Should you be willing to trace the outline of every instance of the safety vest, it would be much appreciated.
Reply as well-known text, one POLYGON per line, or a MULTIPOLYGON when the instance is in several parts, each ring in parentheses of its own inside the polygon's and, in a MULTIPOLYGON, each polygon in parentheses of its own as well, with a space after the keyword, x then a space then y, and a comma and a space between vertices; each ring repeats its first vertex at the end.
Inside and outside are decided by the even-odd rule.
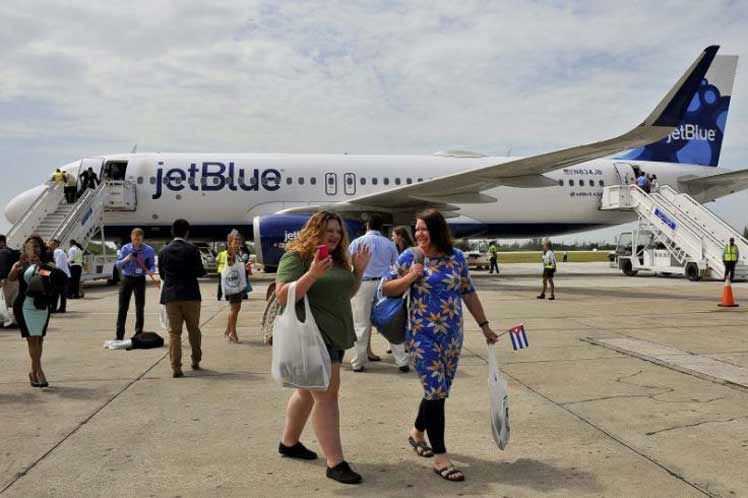
POLYGON ((72 247, 69 252, 70 264, 74 266, 83 266, 83 251, 76 247, 73 249, 72 247))
POLYGON ((545 269, 556 269, 556 265, 555 256, 552 250, 549 250, 545 252, 543 256, 544 266, 545 269))
POLYGON ((497 249, 495 246, 490 246, 488 250, 489 254, 491 258, 496 258, 498 250, 497 249))
POLYGON ((53 179, 55 183, 60 184, 62 184, 64 180, 64 174, 61 172, 55 172, 53 175, 53 179))
POLYGON ((737 262, 738 258, 738 249, 737 245, 732 245, 728 244, 725 248, 723 254, 723 261, 728 262, 737 262))
POLYGON ((227 256, 228 252, 229 251, 225 250, 220 252, 219 253, 217 257, 217 273, 220 274, 225 266, 227 262, 227 256))

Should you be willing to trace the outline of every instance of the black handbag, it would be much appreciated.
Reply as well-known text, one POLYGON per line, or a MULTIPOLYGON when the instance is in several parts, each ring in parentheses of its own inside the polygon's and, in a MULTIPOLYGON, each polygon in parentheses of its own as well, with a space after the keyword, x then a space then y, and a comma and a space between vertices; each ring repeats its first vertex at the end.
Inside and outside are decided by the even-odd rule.
POLYGON ((148 349, 159 348, 164 346, 164 340, 161 336, 154 332, 145 332, 133 336, 131 340, 132 344, 131 349, 148 349))

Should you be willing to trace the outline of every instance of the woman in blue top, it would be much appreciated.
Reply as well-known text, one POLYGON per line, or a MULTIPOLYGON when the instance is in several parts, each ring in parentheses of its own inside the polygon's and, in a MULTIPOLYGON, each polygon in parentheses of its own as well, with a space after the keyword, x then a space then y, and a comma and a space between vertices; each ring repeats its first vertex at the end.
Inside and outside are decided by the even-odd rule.
POLYGON ((418 215, 415 236, 418 250, 408 249, 399 256, 397 267, 386 278, 383 288, 384 295, 399 296, 411 289, 410 321, 406 337, 406 343, 424 390, 424 394, 414 426, 410 433, 409 442, 421 457, 435 457, 433 470, 443 478, 452 481, 464 481, 464 474, 450 463, 444 442, 445 418, 445 405, 457 367, 463 341, 462 300, 479 325, 488 343, 496 343, 497 336, 491 329, 469 275, 467 262, 462 252, 454 247, 446 220, 438 210, 429 210, 418 215), (424 435, 427 431, 431 447, 427 446, 424 435))
POLYGON ((8 278, 12 281, 19 281, 19 294, 13 306, 14 316, 16 316, 21 334, 27 341, 31 363, 31 370, 29 378, 32 387, 48 387, 48 382, 42 369, 41 362, 43 347, 43 341, 46 334, 50 313, 48 302, 26 296, 28 285, 34 275, 40 274, 50 276, 55 268, 51 264, 51 258, 42 239, 36 235, 28 238, 24 244, 21 259, 15 263, 10 272, 8 278))

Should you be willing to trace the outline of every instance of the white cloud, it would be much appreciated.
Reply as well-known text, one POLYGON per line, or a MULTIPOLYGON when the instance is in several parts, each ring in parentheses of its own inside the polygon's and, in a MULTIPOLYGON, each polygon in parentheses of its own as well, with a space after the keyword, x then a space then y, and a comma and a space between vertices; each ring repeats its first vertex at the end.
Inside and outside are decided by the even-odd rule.
MULTIPOLYGON (((725 53, 748 54, 748 5, 743 2, 604 2, 564 3, 464 1, 358 2, 168 2, 138 1, 115 3, 5 0, 0 7, 0 68, 0 109, 13 109, 11 119, 0 117, 0 149, 6 169, 37 160, 25 178, 2 183, 1 200, 35 182, 55 164, 91 154, 126 151, 137 141, 141 150, 224 150, 243 151, 428 153, 455 145, 491 153, 529 154, 613 135, 640 121, 705 45, 720 43, 725 53)), ((722 161, 732 167, 748 167, 748 148, 741 139, 748 131, 748 78, 739 66, 722 161)), ((748 207, 745 194, 738 206, 748 207)))

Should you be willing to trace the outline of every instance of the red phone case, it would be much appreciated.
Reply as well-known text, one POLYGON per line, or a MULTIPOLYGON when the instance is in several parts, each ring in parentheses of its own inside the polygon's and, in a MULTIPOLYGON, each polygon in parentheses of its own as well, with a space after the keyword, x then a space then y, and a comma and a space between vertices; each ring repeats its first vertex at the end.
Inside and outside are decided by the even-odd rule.
POLYGON ((325 259, 328 257, 328 249, 326 245, 319 245, 318 248, 319 258, 320 260, 325 259))

